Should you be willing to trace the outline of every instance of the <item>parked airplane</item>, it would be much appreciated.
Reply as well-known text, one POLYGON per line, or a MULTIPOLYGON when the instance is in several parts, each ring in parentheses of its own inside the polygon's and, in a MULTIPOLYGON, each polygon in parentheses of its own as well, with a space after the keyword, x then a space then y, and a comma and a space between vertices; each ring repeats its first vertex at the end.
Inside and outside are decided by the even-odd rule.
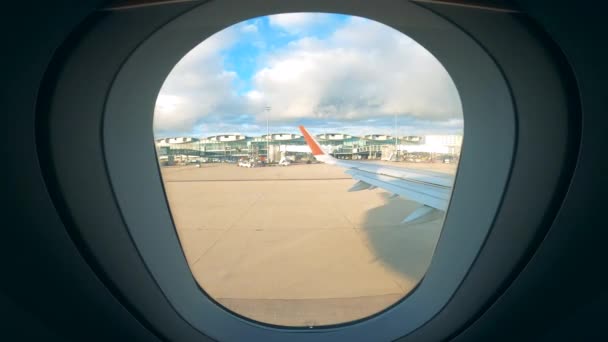
POLYGON ((368 189, 381 188, 399 196, 424 204, 402 220, 402 223, 411 222, 437 211, 445 212, 448 206, 454 179, 453 175, 435 172, 394 167, 384 165, 342 160, 336 159, 326 152, 313 136, 308 132, 304 126, 298 126, 312 153, 316 159, 327 164, 335 165, 347 169, 346 173, 358 181, 349 191, 359 191, 368 189))

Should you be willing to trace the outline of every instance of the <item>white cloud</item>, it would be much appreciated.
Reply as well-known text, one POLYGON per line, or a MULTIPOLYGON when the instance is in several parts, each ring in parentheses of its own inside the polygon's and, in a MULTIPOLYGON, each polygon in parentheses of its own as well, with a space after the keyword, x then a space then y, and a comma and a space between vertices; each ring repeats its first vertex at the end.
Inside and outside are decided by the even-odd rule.
POLYGON ((404 114, 426 119, 438 120, 462 117, 460 100, 452 80, 441 64, 425 49, 405 35, 388 27, 365 19, 356 18, 324 40, 308 37, 293 42, 283 49, 266 57, 266 66, 255 75, 256 90, 272 105, 272 115, 275 120, 300 118, 339 119, 358 119, 374 116, 404 114))
MULTIPOLYGON (((252 33, 256 23, 237 25, 215 34, 190 52, 178 63, 167 78, 160 92, 155 110, 154 132, 183 132, 240 131, 256 129, 255 121, 262 124, 268 114, 276 127, 291 127, 300 119, 318 119, 325 122, 341 121, 346 123, 344 128, 356 135, 355 121, 363 122, 367 119, 399 115, 403 128, 401 133, 428 131, 437 132, 455 132, 462 128, 462 111, 459 96, 451 79, 441 64, 426 50, 408 37, 388 27, 366 19, 353 18, 325 39, 305 37, 293 41, 287 45, 262 55, 257 63, 262 66, 253 76, 253 89, 242 95, 236 94, 235 83, 243 81, 233 72, 224 70, 222 53, 234 44, 238 38, 252 33), (266 106, 272 106, 269 113, 265 110, 266 106)), ((301 33, 328 19, 325 14, 296 14, 271 15, 270 24, 292 33, 301 33)), ((380 123, 367 123, 378 127, 367 127, 367 131, 378 131, 380 123)), ((382 123, 382 129, 389 129, 391 124, 382 123)))
POLYGON ((328 14, 322 13, 288 13, 282 14, 268 16, 270 25, 276 28, 279 28, 291 34, 297 34, 304 33, 316 26, 327 22, 330 17, 328 14))
POLYGON ((259 102, 263 101, 264 97, 262 93, 256 90, 252 90, 248 92, 247 92, 245 96, 252 102, 259 102))
POLYGON ((156 132, 190 132, 201 118, 212 113, 229 113, 241 105, 241 101, 233 90, 233 84, 237 77, 235 73, 224 70, 220 53, 234 42, 236 38, 234 30, 228 29, 214 35, 188 53, 178 62, 165 81, 158 96, 155 109, 154 126, 156 132))
POLYGON ((241 27, 241 31, 245 33, 257 33, 258 31, 258 27, 254 24, 246 24, 241 27))

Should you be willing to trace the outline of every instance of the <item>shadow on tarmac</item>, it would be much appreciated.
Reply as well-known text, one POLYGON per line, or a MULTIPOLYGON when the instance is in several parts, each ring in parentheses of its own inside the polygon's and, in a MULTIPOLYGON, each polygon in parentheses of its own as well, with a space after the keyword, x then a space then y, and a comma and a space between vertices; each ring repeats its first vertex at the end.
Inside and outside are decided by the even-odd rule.
POLYGON ((361 226, 362 231, 366 234, 369 246, 379 261, 394 271, 399 273, 416 283, 420 281, 429 267, 444 221, 444 213, 437 212, 410 223, 400 223, 404 218, 417 208, 420 204, 400 198, 389 199, 389 194, 382 194, 386 203, 379 207, 369 210, 365 219, 361 226))

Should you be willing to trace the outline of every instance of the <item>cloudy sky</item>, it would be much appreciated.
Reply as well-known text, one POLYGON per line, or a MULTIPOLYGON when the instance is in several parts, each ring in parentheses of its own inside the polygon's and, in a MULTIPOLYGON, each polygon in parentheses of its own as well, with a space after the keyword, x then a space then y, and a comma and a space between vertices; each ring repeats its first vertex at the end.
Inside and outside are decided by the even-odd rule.
POLYGON ((462 134, 463 125, 461 103, 456 89, 446 70, 428 51, 407 36, 382 24, 358 17, 330 14, 296 13, 255 18, 235 25, 217 33, 194 48, 177 64, 168 76, 159 94, 155 108, 154 129, 156 137, 183 136, 207 136, 226 133, 239 133, 252 136, 265 134, 267 118, 272 132, 297 133, 297 125, 304 124, 314 133, 331 132, 343 132, 358 135, 373 133, 393 134, 396 116, 398 135, 443 134, 462 134))

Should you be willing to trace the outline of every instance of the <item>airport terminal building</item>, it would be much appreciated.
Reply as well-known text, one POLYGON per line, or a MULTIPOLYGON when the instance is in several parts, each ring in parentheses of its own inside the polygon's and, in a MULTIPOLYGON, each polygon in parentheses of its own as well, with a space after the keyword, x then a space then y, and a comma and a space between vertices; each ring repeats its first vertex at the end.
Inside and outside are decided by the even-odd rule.
MULTIPOLYGON (((185 137, 156 139, 155 144, 159 160, 170 164, 184 162, 234 162, 240 159, 266 160, 271 163, 277 162, 282 158, 287 158, 293 161, 306 161, 312 159, 310 150, 302 136, 298 134, 286 133, 273 133, 254 137, 237 134, 230 134, 218 135, 202 138, 185 137)), ((402 161, 412 161, 437 159, 444 160, 453 160, 459 158, 462 142, 462 135, 452 135, 402 136, 396 138, 392 136, 383 134, 373 134, 361 136, 356 136, 340 133, 324 133, 316 135, 317 141, 329 152, 335 157, 341 159, 368 159, 402 161)))

